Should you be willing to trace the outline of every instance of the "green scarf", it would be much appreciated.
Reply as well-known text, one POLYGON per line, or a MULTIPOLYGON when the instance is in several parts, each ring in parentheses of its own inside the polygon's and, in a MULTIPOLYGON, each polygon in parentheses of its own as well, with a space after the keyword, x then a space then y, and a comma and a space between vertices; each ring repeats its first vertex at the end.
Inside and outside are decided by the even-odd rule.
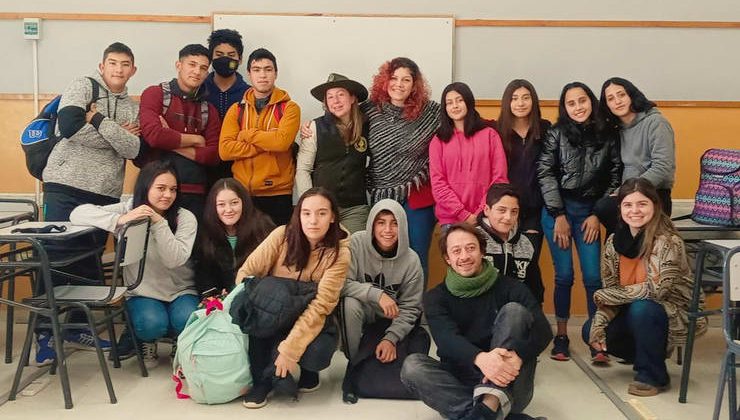
POLYGON ((483 265, 481 273, 472 277, 465 277, 458 274, 450 267, 448 267, 445 279, 445 284, 452 295, 461 298, 469 298, 478 296, 489 290, 494 284, 498 276, 499 271, 487 259, 483 259, 483 265))

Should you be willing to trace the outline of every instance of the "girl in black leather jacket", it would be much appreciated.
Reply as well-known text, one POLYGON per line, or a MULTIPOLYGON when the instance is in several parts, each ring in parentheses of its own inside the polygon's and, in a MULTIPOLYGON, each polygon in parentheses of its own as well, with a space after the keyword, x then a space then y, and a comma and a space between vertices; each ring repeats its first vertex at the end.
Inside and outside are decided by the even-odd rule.
POLYGON ((583 83, 573 81, 563 88, 559 102, 559 114, 557 122, 546 134, 538 166, 538 177, 545 205, 542 215, 542 226, 550 248, 555 270, 554 302, 557 324, 557 334, 553 341, 552 358, 556 360, 569 360, 569 341, 567 335, 567 323, 570 313, 571 290, 574 278, 571 244, 576 244, 586 296, 589 318, 595 311, 592 294, 601 287, 599 221, 593 213, 594 205, 598 199, 608 195, 619 186, 621 171, 618 145, 614 135, 600 127, 596 116, 598 101, 592 91, 583 83))

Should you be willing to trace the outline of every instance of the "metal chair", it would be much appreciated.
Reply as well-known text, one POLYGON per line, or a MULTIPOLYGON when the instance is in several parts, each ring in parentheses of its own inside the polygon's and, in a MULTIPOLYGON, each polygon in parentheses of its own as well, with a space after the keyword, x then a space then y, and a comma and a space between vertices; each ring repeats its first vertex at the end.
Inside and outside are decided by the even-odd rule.
MULTIPOLYGON (((66 329, 88 328, 93 333, 96 351, 101 371, 103 375, 111 403, 117 402, 105 356, 100 346, 97 327, 104 324, 107 328, 112 345, 111 350, 115 368, 120 366, 112 318, 126 313, 124 298, 126 292, 135 288, 139 285, 143 277, 149 232, 149 220, 145 219, 130 222, 120 228, 116 235, 116 246, 112 280, 107 284, 64 273, 59 273, 80 281, 88 281, 92 285, 68 285, 52 286, 49 275, 51 271, 48 265, 42 269, 49 271, 41 274, 49 292, 24 300, 24 304, 32 311, 21 357, 9 395, 9 400, 15 400, 24 367, 23 361, 28 360, 35 329, 38 323, 37 312, 50 316, 57 352, 57 357, 52 366, 52 372, 59 367, 66 408, 71 408, 72 404, 60 333, 66 329), (87 317, 87 324, 82 324, 64 322, 59 319, 64 313, 75 308, 83 310, 87 317), (138 265, 137 278, 130 284, 124 285, 122 271, 129 266, 138 265), (104 316, 96 317, 95 313, 103 311, 104 316)), ((141 355, 137 352, 138 363, 142 376, 149 376, 141 355)), ((132 342, 137 345, 136 338, 128 316, 125 316, 132 342)))
POLYGON ((736 314, 740 313, 740 275, 740 247, 736 247, 727 253, 724 260, 723 283, 724 292, 723 297, 723 333, 727 345, 727 349, 723 358, 719 378, 719 383, 714 408, 713 419, 718 420, 721 407, 725 384, 728 384, 729 419, 734 420, 738 412, 736 389, 736 356, 740 354, 740 341, 736 329, 735 320, 736 314))
MULTIPOLYGON (((689 322, 685 347, 683 350, 683 361, 680 356, 677 361, 682 367, 681 381, 679 392, 679 403, 686 403, 687 392, 691 366, 698 319, 711 315, 720 313, 722 309, 709 309, 699 310, 700 299, 703 292, 717 292, 722 283, 720 270, 713 265, 707 266, 706 263, 710 258, 718 254, 718 251, 708 246, 702 246, 696 254, 692 299, 689 305, 688 314, 688 320, 689 322)), ((679 356, 682 350, 679 349, 679 356)))
MULTIPOLYGON (((27 221, 38 221, 39 212, 38 205, 34 201, 26 199, 0 198, 0 205, 3 209, 8 208, 7 214, 0 218, 0 225, 15 225, 27 221)), ((5 353, 5 363, 8 364, 12 363, 13 336, 14 326, 14 306, 10 305, 6 305, 6 330, 5 353)), ((15 300, 15 275, 7 278, 8 300, 15 300)), ((31 272, 31 288, 33 290, 34 278, 31 272)), ((0 299, 3 295, 3 288, 0 288, 0 299)), ((11 251, 15 245, 11 244, 11 251)))

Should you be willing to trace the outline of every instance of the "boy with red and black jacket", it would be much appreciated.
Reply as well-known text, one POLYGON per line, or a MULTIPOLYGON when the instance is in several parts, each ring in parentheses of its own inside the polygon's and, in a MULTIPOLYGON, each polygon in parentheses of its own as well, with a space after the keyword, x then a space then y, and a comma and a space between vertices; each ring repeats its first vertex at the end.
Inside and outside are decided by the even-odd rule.
POLYGON ((177 77, 168 82, 148 87, 141 95, 140 113, 141 129, 144 140, 150 148, 145 154, 145 161, 169 159, 176 168, 180 182, 179 192, 181 205, 193 213, 200 222, 207 192, 207 176, 206 167, 219 164, 218 143, 221 122, 216 108, 207 102, 208 94, 203 84, 207 76, 211 59, 208 49, 198 44, 190 44, 181 49, 176 63, 177 77))

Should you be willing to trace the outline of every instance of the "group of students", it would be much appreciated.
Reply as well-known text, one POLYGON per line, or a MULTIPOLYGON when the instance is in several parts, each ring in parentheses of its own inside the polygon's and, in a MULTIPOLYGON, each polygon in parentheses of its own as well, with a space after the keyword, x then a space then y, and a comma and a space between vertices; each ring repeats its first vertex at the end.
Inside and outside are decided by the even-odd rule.
MULTIPOLYGON (((251 87, 237 71, 244 51, 240 35, 231 29, 212 32, 208 48, 195 44, 183 48, 176 63, 177 78, 145 89, 139 106, 128 97, 125 84, 135 72, 133 52, 120 42, 107 47, 94 82, 104 95, 93 99, 89 78, 76 79, 63 93, 57 128, 65 139, 54 148, 44 173, 45 220, 66 220, 111 231, 131 220, 148 217, 152 222, 144 279, 128 296, 127 304, 139 350, 123 336, 117 350, 126 357, 140 350, 149 368, 157 365, 157 339, 178 335, 205 293, 228 291, 249 277, 269 275, 316 283, 316 294, 291 328, 268 337, 250 337, 250 359, 254 385, 244 398, 245 407, 263 407, 272 388, 293 380, 290 373, 301 367, 297 388, 308 392, 319 387, 319 371, 328 367, 339 336, 332 320, 339 305, 348 362, 346 378, 351 377, 364 328, 381 320, 388 322, 372 353, 382 364, 395 362, 397 347, 417 326, 423 309, 438 350, 439 362, 425 354, 405 355, 399 377, 410 393, 449 418, 517 418, 531 399, 537 355, 553 340, 552 358, 569 360, 568 322, 573 281, 572 243, 576 245, 586 290, 589 319, 582 331, 595 363, 609 363, 609 353, 634 363, 635 379, 628 388, 633 395, 654 395, 669 384, 665 361, 673 347, 685 339, 691 278, 683 243, 668 218, 675 166, 673 133, 669 123, 631 82, 615 77, 603 83, 600 101, 585 84, 576 81, 563 87, 556 124, 542 119, 536 89, 526 80, 513 80, 505 89, 498 121, 481 119, 470 87, 457 81, 444 88, 440 103, 433 101, 418 65, 402 56, 381 64, 369 91, 361 84, 335 72, 310 92, 324 104, 325 114, 300 126, 300 108, 276 85, 277 63, 273 54, 261 48, 249 54, 246 65, 251 87), (557 332, 554 339, 541 308, 545 296, 538 262, 544 236, 554 261, 557 332), (440 249, 448 266, 444 281, 421 297, 425 289, 432 232, 437 221, 442 227, 440 249), (141 166, 131 201, 119 204, 127 158, 141 166), (601 256, 600 223, 610 233, 601 256), (300 198, 292 205, 294 182, 300 198)), ((40 365, 55 358, 49 330, 38 330, 37 361, 40 365)), ((90 345, 89 331, 68 331, 65 340, 90 345)), ((358 401, 351 381, 343 381, 343 401, 358 401)))

